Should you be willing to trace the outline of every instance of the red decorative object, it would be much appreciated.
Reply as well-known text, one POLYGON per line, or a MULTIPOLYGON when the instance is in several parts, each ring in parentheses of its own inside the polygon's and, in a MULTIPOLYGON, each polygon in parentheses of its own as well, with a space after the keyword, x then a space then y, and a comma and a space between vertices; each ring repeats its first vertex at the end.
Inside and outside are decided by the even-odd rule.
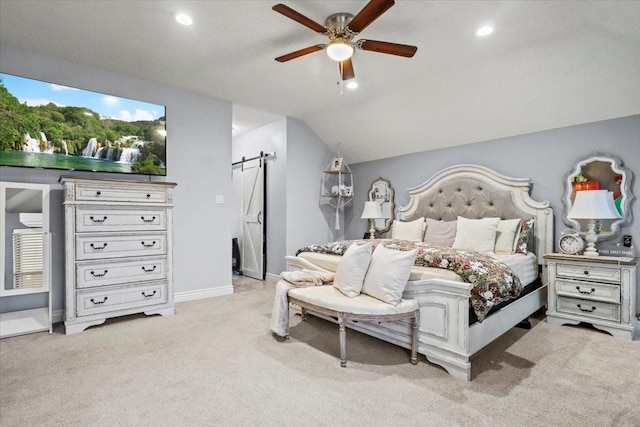
POLYGON ((598 181, 586 181, 582 182, 578 182, 574 183, 574 190, 576 191, 591 190, 599 190, 600 188, 600 182, 598 181))

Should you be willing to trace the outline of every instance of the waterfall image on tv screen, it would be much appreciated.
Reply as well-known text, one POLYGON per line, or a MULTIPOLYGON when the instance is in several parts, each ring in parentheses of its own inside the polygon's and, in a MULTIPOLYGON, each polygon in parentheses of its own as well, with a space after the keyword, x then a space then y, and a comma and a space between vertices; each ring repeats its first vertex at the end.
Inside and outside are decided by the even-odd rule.
POLYGON ((166 123, 164 106, 149 103, 6 74, 0 72, 0 166, 11 166, 154 175, 166 176, 166 123))

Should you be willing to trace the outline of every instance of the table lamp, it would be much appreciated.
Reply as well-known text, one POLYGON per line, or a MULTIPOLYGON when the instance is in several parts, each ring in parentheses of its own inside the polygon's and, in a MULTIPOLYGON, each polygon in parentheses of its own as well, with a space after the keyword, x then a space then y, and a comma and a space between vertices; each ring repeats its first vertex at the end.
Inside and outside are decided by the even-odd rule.
POLYGON ((374 223, 375 219, 380 219, 384 217, 381 211, 380 207, 376 201, 366 201, 364 207, 363 212, 361 216, 362 219, 368 219, 370 223, 369 235, 369 239, 375 239, 375 228, 374 223))
POLYGON ((612 192, 605 190, 584 190, 575 192, 575 198, 572 206, 566 218, 575 219, 588 219, 586 238, 587 246, 583 256, 595 257, 600 255, 594 245, 598 238, 595 231, 595 224, 596 220, 622 218, 615 206, 612 192))

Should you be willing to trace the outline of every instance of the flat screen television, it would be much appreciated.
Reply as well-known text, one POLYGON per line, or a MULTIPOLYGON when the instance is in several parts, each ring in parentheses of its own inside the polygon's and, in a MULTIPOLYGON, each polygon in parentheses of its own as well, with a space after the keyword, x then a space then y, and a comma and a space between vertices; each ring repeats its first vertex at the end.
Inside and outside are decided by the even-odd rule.
POLYGON ((166 176, 166 129, 165 106, 89 91, 8 74, 0 73, 0 166, 10 166, 166 176))

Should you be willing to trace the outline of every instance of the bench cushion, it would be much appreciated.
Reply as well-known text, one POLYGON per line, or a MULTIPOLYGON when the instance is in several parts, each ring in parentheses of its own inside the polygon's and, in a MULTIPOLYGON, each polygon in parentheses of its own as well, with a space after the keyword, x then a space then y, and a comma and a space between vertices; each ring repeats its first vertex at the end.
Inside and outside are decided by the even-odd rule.
POLYGON ((355 314, 378 315, 386 315, 408 313, 416 310, 419 308, 417 300, 402 300, 395 306, 381 301, 377 299, 364 294, 353 297, 347 297, 333 286, 326 285, 321 286, 302 288, 295 288, 288 291, 289 296, 304 302, 312 304, 339 312, 355 314))

